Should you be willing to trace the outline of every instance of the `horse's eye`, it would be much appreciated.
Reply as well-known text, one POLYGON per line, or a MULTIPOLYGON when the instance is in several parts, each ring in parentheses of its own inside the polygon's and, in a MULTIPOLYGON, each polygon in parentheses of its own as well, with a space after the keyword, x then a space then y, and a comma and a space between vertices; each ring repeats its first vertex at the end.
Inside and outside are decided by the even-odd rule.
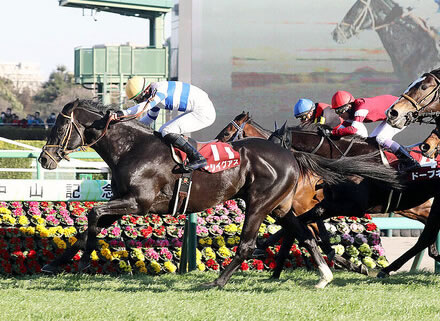
POLYGON ((421 87, 422 90, 426 90, 428 88, 424 83, 421 87))

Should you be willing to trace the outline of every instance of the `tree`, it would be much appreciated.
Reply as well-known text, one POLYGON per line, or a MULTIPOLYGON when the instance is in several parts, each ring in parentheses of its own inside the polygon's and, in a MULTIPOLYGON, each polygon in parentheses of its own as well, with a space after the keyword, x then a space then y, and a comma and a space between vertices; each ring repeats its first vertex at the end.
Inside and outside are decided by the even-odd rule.
POLYGON ((10 106, 14 112, 19 112, 23 110, 23 104, 19 101, 14 93, 13 89, 13 85, 11 81, 7 79, 3 78, 0 78, 0 97, 2 98, 10 104, 10 106))
POLYGON ((61 65, 57 67, 56 71, 52 72, 49 77, 49 80, 43 84, 43 89, 34 96, 34 101, 38 103, 52 103, 61 95, 64 90, 74 87, 73 75, 67 72, 65 66, 61 65))

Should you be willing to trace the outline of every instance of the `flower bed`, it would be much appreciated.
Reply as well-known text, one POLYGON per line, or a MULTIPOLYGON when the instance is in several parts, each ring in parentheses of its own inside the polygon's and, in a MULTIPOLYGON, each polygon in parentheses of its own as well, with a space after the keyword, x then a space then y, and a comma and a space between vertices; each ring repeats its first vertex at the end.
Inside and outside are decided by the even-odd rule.
MULTIPOLYGON (((0 273, 7 275, 31 274, 41 272, 41 267, 77 241, 76 236, 87 228, 87 211, 101 202, 0 202, 0 273)), ((91 254, 92 262, 91 273, 117 274, 134 272, 153 274, 172 273, 176 272, 180 259, 184 228, 185 216, 181 215, 174 217, 169 215, 161 216, 151 214, 146 216, 126 215, 107 229, 101 229, 98 235, 98 249, 91 254)), ((244 219, 243 213, 245 205, 242 200, 231 200, 198 214, 198 225, 197 268, 202 271, 207 270, 220 271, 230 263, 240 241, 240 234, 244 219)), ((362 219, 337 217, 325 222, 331 236, 331 242, 337 253, 346 257, 356 264, 364 264, 370 268, 387 266, 387 263, 377 229, 368 216, 362 219)), ((242 264, 241 270, 272 270, 275 266, 275 256, 281 246, 277 244, 268 248, 266 257, 262 260, 254 259, 248 260, 242 264)), ((306 250, 294 244, 285 265, 289 268, 314 265, 306 250)), ((265 238, 281 229, 271 217, 268 217, 259 229, 259 238, 265 238)), ((64 266, 66 272, 78 271, 78 263, 82 252, 76 255, 71 263, 64 266)))

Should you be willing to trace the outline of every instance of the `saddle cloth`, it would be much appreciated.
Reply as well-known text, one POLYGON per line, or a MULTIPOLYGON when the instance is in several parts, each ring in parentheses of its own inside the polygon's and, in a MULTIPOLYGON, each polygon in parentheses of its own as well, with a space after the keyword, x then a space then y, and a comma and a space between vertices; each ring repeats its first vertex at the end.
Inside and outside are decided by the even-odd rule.
MULTIPOLYGON (((214 173, 226 170, 240 165, 240 153, 233 149, 231 145, 223 142, 213 141, 214 142, 200 143, 197 144, 197 148, 199 152, 202 156, 206 158, 208 165, 202 169, 208 172, 214 173)), ((176 148, 173 148, 183 161, 187 159, 186 153, 176 148)))
MULTIPOLYGON (((422 155, 419 147, 415 146, 409 151, 411 156, 422 166, 408 173, 409 179, 413 181, 417 180, 440 179, 440 155, 433 159, 428 158, 422 155)), ((390 166, 394 168, 397 168, 399 160, 392 152, 384 151, 385 156, 390 166)))

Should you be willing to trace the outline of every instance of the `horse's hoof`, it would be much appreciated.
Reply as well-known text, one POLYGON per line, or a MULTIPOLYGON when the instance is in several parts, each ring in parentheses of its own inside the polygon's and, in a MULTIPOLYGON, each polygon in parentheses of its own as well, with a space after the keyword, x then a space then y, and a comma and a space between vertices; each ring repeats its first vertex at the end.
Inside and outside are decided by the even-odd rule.
POLYGON ((266 254, 265 250, 259 249, 260 248, 255 248, 251 256, 252 256, 252 258, 256 259, 263 258, 267 255, 266 254))
POLYGON ((220 288, 224 287, 220 285, 215 281, 211 282, 201 284, 201 287, 207 289, 216 288, 216 287, 220 288))
POLYGON ((48 275, 55 275, 59 273, 59 272, 58 268, 49 264, 45 264, 41 269, 41 272, 48 275))
POLYGON ((329 282, 328 280, 322 279, 315 285, 316 290, 317 289, 322 289, 326 287, 329 282))
POLYGON ((87 270, 90 266, 90 262, 84 262, 80 261, 78 267, 78 271, 81 272, 86 272, 87 270))
POLYGON ((336 255, 335 250, 330 251, 327 255, 327 258, 329 262, 333 261, 335 256, 336 255))
POLYGON ((377 278, 385 278, 389 277, 389 274, 386 272, 382 270, 377 274, 377 278))
POLYGON ((369 272, 368 268, 365 265, 361 264, 360 267, 360 269, 359 273, 365 275, 369 276, 370 275, 369 272))

